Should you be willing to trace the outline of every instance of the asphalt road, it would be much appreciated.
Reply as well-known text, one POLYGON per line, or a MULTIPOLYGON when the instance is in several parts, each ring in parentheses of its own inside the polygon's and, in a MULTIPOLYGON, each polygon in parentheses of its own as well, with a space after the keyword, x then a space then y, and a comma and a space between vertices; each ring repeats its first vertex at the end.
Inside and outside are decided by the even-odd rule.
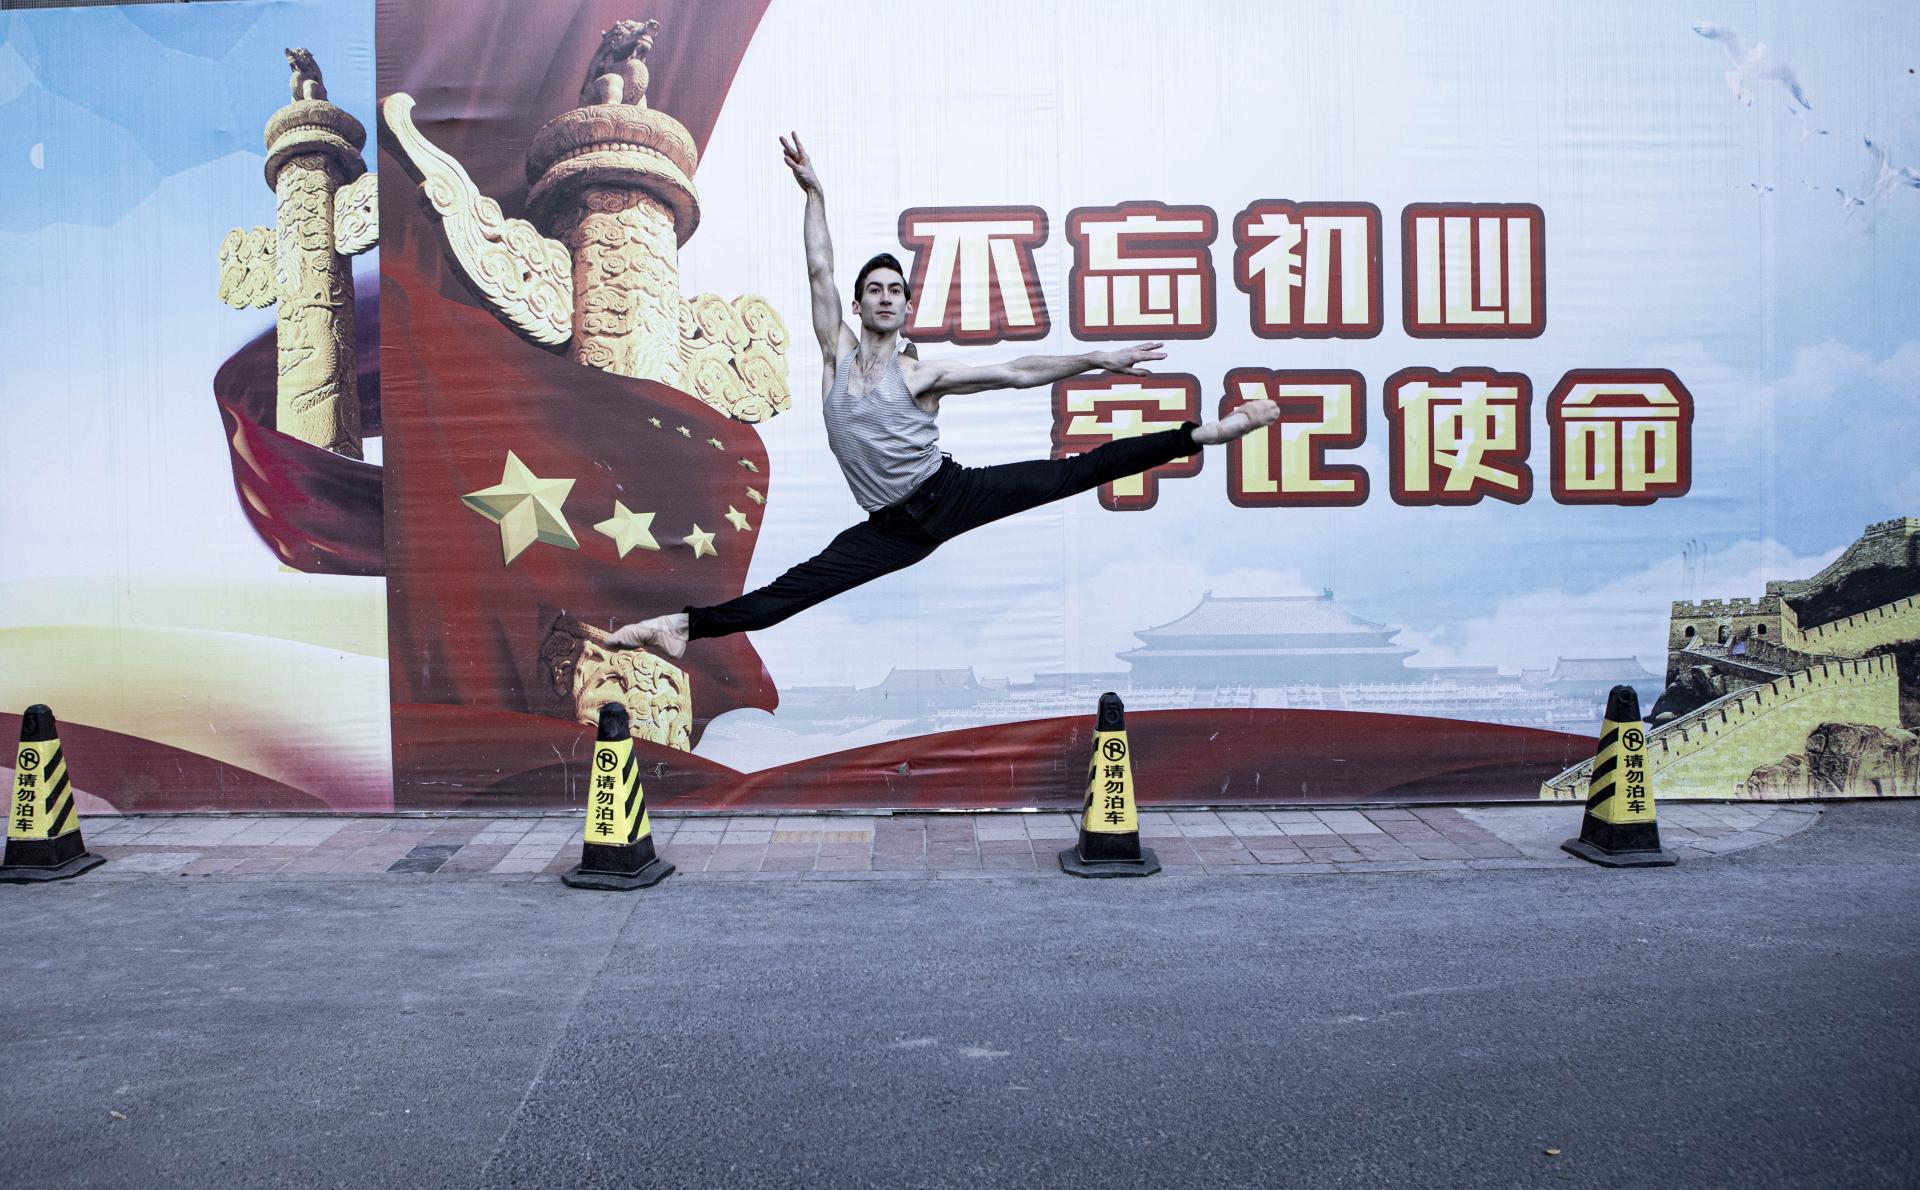
POLYGON ((667 883, 638 895, 586 894, 559 886, 382 878, 348 884, 181 878, 0 888, 5 960, 0 969, 0 1186, 946 1185, 1915 1185, 1920 1170, 1920 803, 1837 805, 1812 828, 1774 845, 1664 870, 1076 881, 667 883))

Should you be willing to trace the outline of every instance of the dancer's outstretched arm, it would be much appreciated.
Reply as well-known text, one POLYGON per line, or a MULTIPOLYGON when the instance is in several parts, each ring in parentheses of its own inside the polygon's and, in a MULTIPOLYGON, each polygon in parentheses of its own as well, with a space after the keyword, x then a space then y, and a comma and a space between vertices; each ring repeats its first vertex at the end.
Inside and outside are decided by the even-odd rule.
POLYGON ((803 232, 811 296, 812 322, 824 360, 823 393, 830 387, 838 360, 858 342, 841 317, 841 305, 834 279, 833 251, 826 219, 823 188, 813 165, 796 132, 781 140, 784 159, 806 196, 803 232))
POLYGON ((946 396, 1009 388, 1032 388, 1091 371, 1107 371, 1130 375, 1148 375, 1142 364, 1166 358, 1161 343, 1144 343, 1118 350, 1067 356, 1029 356, 998 364, 969 366, 953 360, 920 360, 904 375, 915 397, 936 399, 946 396))

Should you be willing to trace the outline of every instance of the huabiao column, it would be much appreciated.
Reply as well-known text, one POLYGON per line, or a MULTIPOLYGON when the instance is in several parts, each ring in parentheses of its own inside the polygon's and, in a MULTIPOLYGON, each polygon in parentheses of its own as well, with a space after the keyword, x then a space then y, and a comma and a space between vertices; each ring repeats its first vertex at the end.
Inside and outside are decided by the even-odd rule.
POLYGON ((527 161, 529 218, 548 236, 565 244, 573 265, 573 334, 570 349, 575 361, 615 373, 679 386, 683 309, 676 253, 698 227, 699 205, 692 179, 699 160, 692 136, 677 120, 646 105, 649 71, 645 63, 659 22, 623 21, 607 32, 586 76, 577 107, 549 121, 535 134, 527 161))
POLYGON ((276 430, 347 457, 362 458, 360 415, 356 382, 355 305, 350 257, 371 247, 377 238, 376 176, 367 173, 362 154, 366 138, 364 127, 350 113, 328 101, 319 69, 308 50, 286 50, 292 73, 292 102, 275 112, 266 124, 266 182, 276 195, 277 227, 230 231, 221 249, 221 298, 235 307, 278 305, 276 430))

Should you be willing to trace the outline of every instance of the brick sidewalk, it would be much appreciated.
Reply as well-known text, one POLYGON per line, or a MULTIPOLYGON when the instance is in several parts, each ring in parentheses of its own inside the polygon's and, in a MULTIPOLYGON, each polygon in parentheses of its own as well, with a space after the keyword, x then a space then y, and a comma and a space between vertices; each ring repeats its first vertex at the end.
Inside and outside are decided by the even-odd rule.
MULTIPOLYGON (((556 875, 578 861, 582 825, 575 817, 499 818, 128 817, 87 819, 83 829, 90 849, 111 861, 84 879, 178 875, 232 878, 358 880, 390 876, 526 880, 556 875)), ((1577 832, 1581 808, 1572 803, 1475 808, 1141 812, 1141 834, 1170 874, 1316 874, 1585 866, 1556 849, 1560 839, 1577 832)), ((727 880, 858 880, 1064 877, 1055 855, 1076 839, 1076 817, 1056 812, 888 816, 654 817, 657 850, 685 876, 727 880)), ((1662 842, 1685 862, 1769 842, 1807 827, 1820 812, 1811 806, 1680 804, 1661 809, 1662 842)))

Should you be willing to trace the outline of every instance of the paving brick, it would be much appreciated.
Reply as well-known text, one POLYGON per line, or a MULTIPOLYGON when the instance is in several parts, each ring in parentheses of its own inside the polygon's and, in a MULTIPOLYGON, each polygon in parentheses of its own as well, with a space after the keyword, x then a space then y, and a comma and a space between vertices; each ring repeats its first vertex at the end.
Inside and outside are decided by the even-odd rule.
POLYGON ((506 856, 510 849, 507 845, 470 843, 458 850, 442 865, 437 874, 486 871, 506 856))
POLYGON ((1017 822, 998 822, 991 821, 981 823, 976 830, 976 837, 982 841, 995 840, 1025 840, 1027 837, 1024 825, 1017 822))
POLYGON ((1290 847, 1282 848, 1254 846, 1250 852, 1258 862, 1265 864, 1291 864, 1307 862, 1309 854, 1300 849, 1290 847))
POLYGON ((1184 836, 1191 839, 1220 838, 1233 838, 1233 831, 1223 823, 1194 821, 1177 823, 1184 836))
POLYGON ((459 844, 440 844, 422 843, 414 847, 386 868, 388 872, 401 873, 431 874, 443 866, 459 848, 459 844))
POLYGON ((1302 821, 1289 821, 1278 824, 1287 837, 1333 836, 1337 833, 1332 828, 1314 818, 1302 821))
POLYGON ((464 845, 471 842, 488 825, 485 819, 456 819, 440 823, 425 842, 436 844, 453 844, 464 845))
POLYGON ((833 855, 823 854, 816 860, 813 871, 870 871, 873 863, 868 855, 833 855))
POLYGON ((829 881, 880 882, 898 880, 923 880, 928 878, 927 872, 914 870, 875 870, 864 871, 816 871, 803 874, 800 878, 807 881, 820 880, 829 881))
POLYGON ((248 856, 244 852, 230 851, 206 853, 180 869, 184 875, 194 876, 220 874, 228 872, 246 860, 248 856))
POLYGON ((798 855, 780 855, 769 852, 762 861, 759 870, 765 872, 801 872, 814 870, 817 858, 814 854, 798 855))
POLYGON ((1417 858, 1411 850, 1397 843, 1384 844, 1357 840, 1354 844, 1354 849, 1360 852, 1364 859, 1385 861, 1400 860, 1412 860, 1417 858))
POLYGON ((1318 821, 1342 835, 1382 834, 1381 828, 1359 811, 1322 811, 1315 814, 1318 821))
POLYGON ((1463 846, 1469 858, 1483 859, 1520 857, 1521 853, 1511 846, 1496 840, 1489 843, 1468 843, 1463 846))
POLYGON ((758 871, 765 857, 765 846, 724 843, 715 848, 704 869, 708 871, 758 871))

